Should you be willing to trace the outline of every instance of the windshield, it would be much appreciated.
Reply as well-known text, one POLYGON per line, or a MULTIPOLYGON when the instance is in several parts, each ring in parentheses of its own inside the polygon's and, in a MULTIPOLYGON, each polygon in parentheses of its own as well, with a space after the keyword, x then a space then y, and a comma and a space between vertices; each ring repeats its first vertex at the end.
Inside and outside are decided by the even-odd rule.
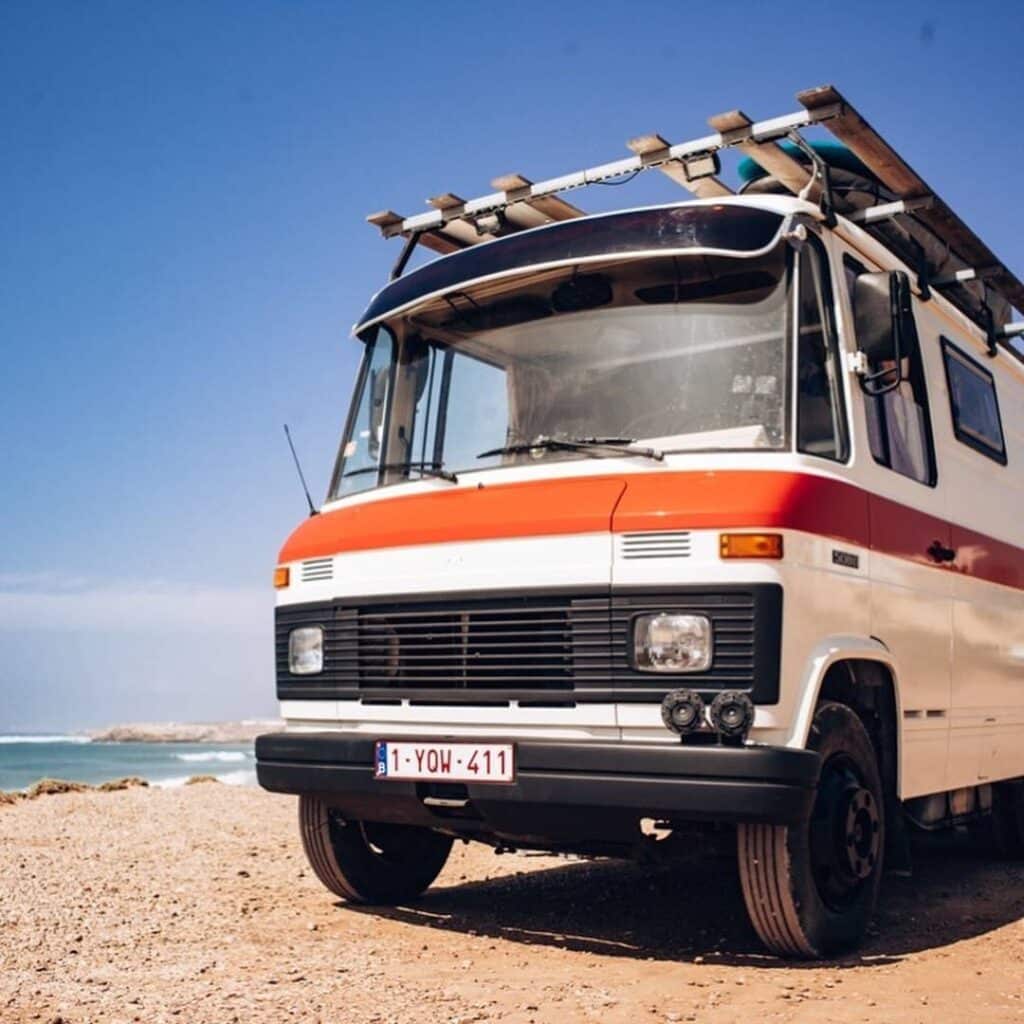
POLYGON ((787 327, 791 274, 789 248, 783 244, 767 255, 751 258, 693 255, 624 262, 582 272, 563 268, 530 279, 491 285, 491 292, 452 292, 371 335, 332 493, 337 496, 439 470, 454 473, 532 462, 601 457, 616 454, 612 445, 641 445, 661 451, 781 449, 787 445, 787 327), (559 439, 584 443, 571 448, 549 443, 559 439))

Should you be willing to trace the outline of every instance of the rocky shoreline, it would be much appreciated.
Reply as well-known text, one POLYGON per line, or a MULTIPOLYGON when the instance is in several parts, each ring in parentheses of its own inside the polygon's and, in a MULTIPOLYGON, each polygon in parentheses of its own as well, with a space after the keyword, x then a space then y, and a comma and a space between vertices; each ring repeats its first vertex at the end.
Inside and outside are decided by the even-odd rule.
POLYGON ((231 744, 251 742, 260 734, 282 728, 283 724, 279 719, 212 723, 141 723, 117 725, 89 733, 92 742, 121 743, 136 742, 149 743, 212 743, 231 744))
MULTIPOLYGON (((13 805, 26 800, 33 800, 39 797, 88 792, 114 792, 137 788, 148 788, 151 784, 145 779, 135 776, 129 776, 93 785, 74 781, 46 778, 42 779, 24 791, 0 791, 0 807, 13 805)), ((183 785, 193 785, 219 781, 215 776, 203 774, 190 776, 183 785)))

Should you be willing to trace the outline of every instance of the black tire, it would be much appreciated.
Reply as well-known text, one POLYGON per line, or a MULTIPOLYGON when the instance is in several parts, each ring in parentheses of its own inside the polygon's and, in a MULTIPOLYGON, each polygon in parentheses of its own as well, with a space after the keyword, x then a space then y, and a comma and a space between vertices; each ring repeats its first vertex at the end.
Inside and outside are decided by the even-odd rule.
POLYGON ((816 958, 834 955, 857 945, 862 939, 875 908, 882 874, 884 843, 884 794, 875 750, 863 723, 850 708, 836 702, 820 705, 813 720, 808 746, 822 755, 822 772, 811 820, 799 826, 741 825, 738 830, 738 851, 742 892, 753 927, 769 950, 778 955, 793 958, 816 958))
POLYGON ((1018 860, 1024 858, 1024 780, 1014 779, 993 784, 991 814, 969 824, 968 829, 972 839, 985 853, 1009 860, 1018 860))
POLYGON ((391 905, 409 902, 423 893, 437 877, 447 861, 453 842, 452 838, 422 827, 346 820, 316 797, 305 795, 299 801, 300 832, 306 856, 317 877, 330 891, 350 902, 364 904, 391 905))

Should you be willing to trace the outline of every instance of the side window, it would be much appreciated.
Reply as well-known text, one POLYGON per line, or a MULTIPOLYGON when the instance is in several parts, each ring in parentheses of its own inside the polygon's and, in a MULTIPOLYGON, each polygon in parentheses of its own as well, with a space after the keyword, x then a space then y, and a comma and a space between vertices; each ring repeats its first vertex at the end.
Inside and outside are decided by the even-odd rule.
POLYGON ((377 469, 383 460, 386 431, 385 419, 392 382, 394 344, 392 336, 382 328, 374 338, 367 343, 339 460, 333 496, 341 497, 375 487, 378 482, 377 469))
POLYGON ((955 435, 958 440, 984 455, 1003 465, 1007 463, 1005 444, 993 374, 947 339, 941 339, 955 435))
POLYGON ((433 342, 425 342, 416 357, 417 395, 411 432, 412 459, 454 471, 481 468, 490 463, 477 458, 479 452, 506 445, 509 416, 507 375, 504 368, 433 342))
POLYGON ((837 461, 845 461, 848 454, 846 420, 843 402, 841 365, 832 316, 832 297, 824 254, 816 244, 805 246, 800 258, 797 363, 797 449, 802 452, 837 461))
MULTIPOLYGON (((934 486, 937 479, 923 359, 918 344, 903 360, 903 378, 898 387, 878 395, 864 395, 870 449, 877 463, 928 486, 934 486)), ((866 268, 847 256, 844 260, 845 277, 853 306, 854 282, 866 268)), ((871 366, 872 372, 884 370, 886 366, 871 366)))
POLYGON ((452 361, 444 423, 442 427, 445 465, 454 468, 469 469, 487 466, 500 459, 490 461, 477 459, 479 452, 506 445, 509 414, 507 376, 506 369, 459 352, 452 361))

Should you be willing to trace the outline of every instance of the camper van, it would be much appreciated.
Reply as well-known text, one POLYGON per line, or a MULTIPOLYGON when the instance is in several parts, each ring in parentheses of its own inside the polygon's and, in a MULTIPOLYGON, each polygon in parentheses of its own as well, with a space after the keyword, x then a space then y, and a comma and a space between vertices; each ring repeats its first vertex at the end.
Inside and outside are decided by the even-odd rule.
POLYGON ((257 740, 258 779, 267 790, 298 795, 300 835, 313 870, 330 891, 354 903, 391 904, 415 900, 440 873, 454 841, 605 857, 685 857, 703 835, 735 843, 740 885, 753 928, 775 955, 820 958, 857 946, 872 916, 885 868, 908 868, 912 832, 963 827, 1002 856, 1024 856, 1024 360, 1013 310, 1024 308, 1024 286, 832 86, 801 92, 797 112, 757 123, 737 110, 710 119, 712 134, 675 145, 657 134, 631 141, 632 156, 544 182, 508 175, 478 200, 442 194, 423 215, 376 214, 369 220, 403 246, 389 282, 372 300, 352 332, 363 356, 326 501, 286 539, 276 564, 276 683, 285 729, 257 740), (658 171, 684 192, 667 204, 586 216, 566 195, 645 171, 658 171), (720 153, 741 152, 738 190, 721 179, 720 153), (406 270, 417 245, 439 257, 406 270))

